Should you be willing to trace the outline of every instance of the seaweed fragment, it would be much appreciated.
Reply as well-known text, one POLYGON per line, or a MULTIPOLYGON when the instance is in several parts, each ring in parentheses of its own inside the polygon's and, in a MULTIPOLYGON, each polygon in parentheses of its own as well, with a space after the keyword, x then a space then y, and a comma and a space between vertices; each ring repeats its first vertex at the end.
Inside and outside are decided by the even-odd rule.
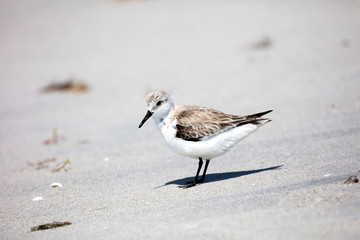
POLYGON ((44 168, 49 168, 49 164, 56 161, 56 158, 49 158, 45 159, 45 160, 34 163, 27 162, 28 166, 35 168, 37 170, 46 169, 44 168))
POLYGON ((264 50, 270 48, 272 45, 273 44, 271 40, 268 36, 265 36, 263 37, 257 41, 251 44, 251 48, 254 50, 264 50))
POLYGON ((58 167, 55 168, 51 170, 52 173, 57 172, 63 171, 67 172, 69 170, 66 167, 66 166, 71 164, 70 160, 68 159, 70 158, 66 158, 66 160, 62 163, 58 164, 58 167))
POLYGON ((61 82, 54 82, 42 88, 41 91, 42 93, 61 92, 68 92, 81 93, 86 92, 89 88, 89 86, 83 82, 73 78, 68 78, 61 82))
POLYGON ((59 222, 53 221, 55 222, 44 224, 42 224, 31 228, 31 232, 42 230, 46 230, 56 228, 65 226, 73 224, 72 223, 67 221, 63 222, 59 222))
POLYGON ((348 184, 359 183, 359 178, 358 180, 357 176, 349 176, 349 179, 348 177, 347 181, 344 182, 344 184, 348 184))
POLYGON ((59 136, 57 132, 57 128, 53 128, 52 133, 52 137, 44 141, 43 142, 44 145, 48 145, 55 144, 59 143, 61 141, 65 141, 65 137, 61 136, 59 136))

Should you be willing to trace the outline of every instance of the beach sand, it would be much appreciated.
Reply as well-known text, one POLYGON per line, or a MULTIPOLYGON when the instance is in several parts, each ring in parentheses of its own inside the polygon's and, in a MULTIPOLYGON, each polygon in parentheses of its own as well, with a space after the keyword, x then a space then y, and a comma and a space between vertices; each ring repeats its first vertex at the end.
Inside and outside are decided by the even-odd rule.
POLYGON ((360 184, 355 182, 360 176, 360 1, 230 1, 215 1, 165 0, 149 1, 81 0, 75 1, 11 0, 0 3, 0 239, 278 239, 358 239, 360 234, 360 184), (186 181, 192 180, 198 164, 196 160, 177 155, 169 149, 151 120, 138 130, 138 125, 146 113, 145 95, 155 89, 167 90, 176 104, 189 104, 205 106, 236 114, 250 114, 271 109, 275 110, 268 116, 274 120, 237 145, 226 154, 210 161, 206 182, 189 189, 177 188, 186 181), (31 231, 32 227, 55 222, 71 222, 66 226, 40 231, 31 231), (49 84, 66 82, 67 86, 53 86, 44 91, 49 84), (53 183, 61 183, 62 187, 49 187, 53 183))

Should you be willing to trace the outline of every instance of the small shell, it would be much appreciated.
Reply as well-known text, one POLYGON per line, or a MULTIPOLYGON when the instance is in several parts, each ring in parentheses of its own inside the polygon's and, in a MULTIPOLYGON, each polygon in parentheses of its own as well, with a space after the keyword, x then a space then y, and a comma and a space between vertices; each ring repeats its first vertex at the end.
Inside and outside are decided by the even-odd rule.
POLYGON ((36 197, 31 200, 34 201, 39 201, 43 200, 43 197, 39 196, 36 197))
POLYGON ((61 183, 55 182, 51 184, 50 187, 54 188, 59 187, 59 188, 63 188, 63 185, 61 183))

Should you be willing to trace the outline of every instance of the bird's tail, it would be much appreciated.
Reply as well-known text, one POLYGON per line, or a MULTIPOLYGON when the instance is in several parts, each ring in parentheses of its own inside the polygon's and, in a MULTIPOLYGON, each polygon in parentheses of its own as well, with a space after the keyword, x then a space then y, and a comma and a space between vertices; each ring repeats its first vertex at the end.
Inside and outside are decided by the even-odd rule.
POLYGON ((268 110, 268 111, 257 113, 250 115, 249 115, 245 117, 245 121, 243 121, 236 126, 239 126, 250 123, 258 125, 262 125, 271 121, 272 121, 271 119, 267 118, 260 118, 264 115, 269 113, 273 111, 274 110, 268 110))
POLYGON ((273 111, 274 110, 269 110, 267 111, 266 111, 250 115, 247 116, 247 118, 257 118, 262 117, 262 116, 267 114, 273 111))

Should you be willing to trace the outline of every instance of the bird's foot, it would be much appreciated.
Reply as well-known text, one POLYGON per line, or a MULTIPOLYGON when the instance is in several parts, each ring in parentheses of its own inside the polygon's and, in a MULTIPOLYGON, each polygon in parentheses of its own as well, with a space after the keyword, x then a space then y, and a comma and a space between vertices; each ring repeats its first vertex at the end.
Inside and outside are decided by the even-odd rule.
POLYGON ((187 182, 186 185, 178 186, 180 188, 184 189, 189 188, 195 186, 196 186, 196 182, 187 182))
MULTIPOLYGON (((188 181, 184 183, 187 184, 185 185, 192 184, 194 183, 194 181, 188 181)), ((195 182, 198 183, 198 181, 195 182)))
MULTIPOLYGON (((196 181, 196 183, 203 183, 204 181, 204 180, 202 177, 201 179, 196 181)), ((189 181, 185 183, 188 185, 188 184, 192 184, 195 182, 193 181, 189 181)))

